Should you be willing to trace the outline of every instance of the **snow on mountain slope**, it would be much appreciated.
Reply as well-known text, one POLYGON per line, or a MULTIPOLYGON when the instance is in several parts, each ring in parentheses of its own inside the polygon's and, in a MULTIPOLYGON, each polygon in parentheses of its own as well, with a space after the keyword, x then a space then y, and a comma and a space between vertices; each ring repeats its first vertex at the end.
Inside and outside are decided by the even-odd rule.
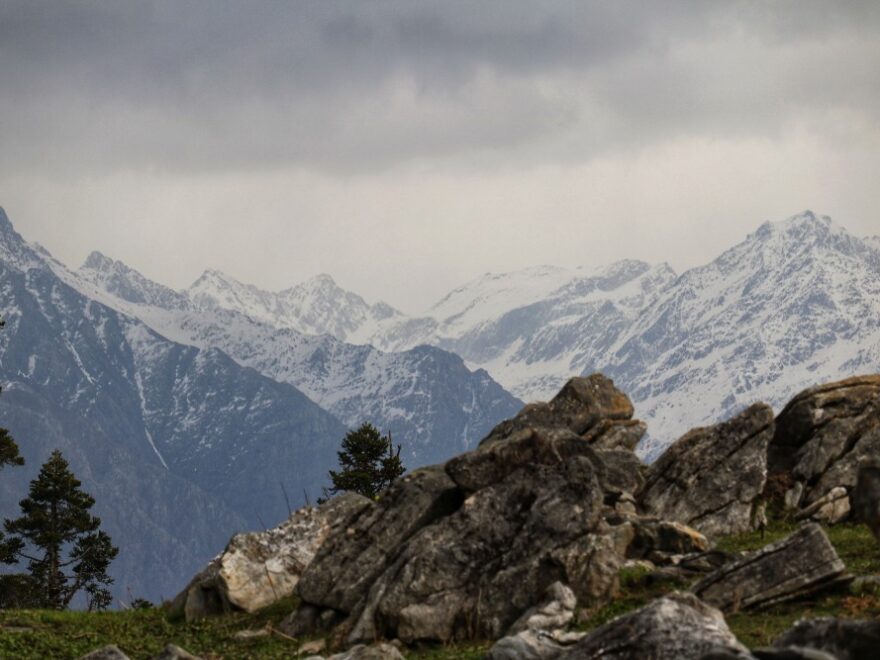
MULTIPOLYGON (((572 375, 603 370, 634 398, 638 415, 649 422, 650 437, 642 450, 651 455, 694 425, 713 422, 760 398, 778 406, 803 387, 817 382, 880 370, 878 280, 879 238, 856 239, 828 219, 807 211, 781 222, 766 224, 712 262, 677 276, 668 266, 626 260, 606 266, 570 270, 546 266, 497 275, 488 274, 452 291, 419 319, 393 315, 379 322, 351 322, 346 336, 363 338, 385 351, 399 351, 426 343, 460 354, 471 368, 483 368, 516 396, 529 400, 547 399, 572 375)), ((240 361, 294 383, 344 417, 341 401, 330 401, 329 391, 345 392, 351 375, 332 367, 313 372, 327 374, 321 382, 294 376, 306 357, 275 359, 280 349, 237 351, 228 336, 223 346, 240 361)), ((323 364, 326 354, 344 362, 354 357, 301 339, 295 355, 317 354, 315 364, 323 364)), ((272 342, 262 330, 259 343, 272 342)), ((286 327, 296 326, 297 320, 287 317, 286 327)), ((341 296, 335 291, 327 300, 341 296)))
MULTIPOLYGON (((179 342, 203 348, 218 348, 239 362, 275 380, 292 384, 352 428, 368 421, 389 432, 402 444, 405 464, 411 467, 442 461, 478 442, 496 423, 516 413, 522 405, 482 371, 470 372, 459 357, 437 348, 425 346, 397 353, 385 353, 368 346, 349 345, 329 335, 306 335, 292 328, 280 328, 237 311, 206 305, 203 298, 167 309, 139 302, 145 300, 174 301, 173 291, 160 292, 161 287, 116 261, 112 272, 129 274, 124 283, 115 283, 126 298, 108 299, 110 305, 139 318, 156 331, 179 342), (153 292, 151 299, 138 288, 153 292)), ((106 281, 92 272, 92 264, 87 262, 79 272, 85 286, 106 281)), ((239 294, 217 292, 218 296, 228 302, 239 294)), ((316 301, 312 308, 324 307, 316 301)))
POLYGON ((776 224, 767 223, 709 264, 687 271, 663 292, 662 296, 643 312, 612 348, 607 371, 634 399, 640 416, 648 420, 653 444, 642 449, 652 455, 690 427, 727 417, 755 400, 764 400, 778 408, 804 386, 863 373, 880 371, 880 254, 865 242, 854 237, 825 217, 819 217, 808 211, 776 224))
POLYGON ((330 334, 343 341, 358 339, 373 333, 384 322, 402 317, 398 311, 384 303, 369 305, 360 296, 340 288, 329 275, 322 274, 296 286, 277 293, 262 290, 252 285, 244 284, 218 271, 208 270, 184 293, 201 309, 224 309, 238 312, 278 328, 290 328, 305 334, 330 334))
POLYGON ((284 483, 296 504, 305 488, 319 494, 345 426, 290 385, 277 382, 241 366, 220 351, 172 343, 137 320, 68 285, 76 279, 48 254, 22 240, 0 209, 0 312, 7 323, 0 335, 0 378, 5 388, 0 400, 0 419, 18 441, 27 464, 25 469, 5 472, 0 487, 0 514, 8 516, 51 449, 60 447, 87 489, 97 499, 96 509, 121 552, 112 568, 117 596, 125 596, 127 589, 154 600, 176 592, 188 576, 224 546, 231 532, 258 526, 260 519, 275 523, 288 513, 280 483, 284 483))
POLYGON ((431 309, 437 316, 433 323, 411 324, 409 334, 399 326, 390 328, 372 339, 379 346, 427 343, 444 347, 461 355, 471 365, 486 369, 514 394, 526 400, 543 400, 552 397, 570 375, 598 370, 604 367, 603 356, 619 335, 659 294, 676 276, 666 263, 653 267, 641 261, 625 260, 606 266, 571 270, 543 267, 496 275, 488 274, 452 292, 431 309))

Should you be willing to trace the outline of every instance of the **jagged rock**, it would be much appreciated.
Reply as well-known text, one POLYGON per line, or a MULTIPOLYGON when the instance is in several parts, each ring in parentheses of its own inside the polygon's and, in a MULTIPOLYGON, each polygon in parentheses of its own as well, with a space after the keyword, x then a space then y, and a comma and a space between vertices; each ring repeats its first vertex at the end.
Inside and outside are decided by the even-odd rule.
POLYGON ((245 533, 233 536, 225 550, 194 578, 173 603, 172 610, 182 611, 188 621, 237 609, 253 612, 292 594, 301 574, 331 531, 337 527, 343 526, 360 511, 371 504, 369 500, 354 493, 345 493, 326 502, 318 507, 305 507, 293 513, 289 519, 278 526, 264 532, 245 533))
POLYGON ((470 495, 460 510, 421 531, 403 551, 373 587, 351 640, 360 640, 380 636, 395 636, 408 643, 424 639, 443 641, 476 637, 498 638, 529 608, 540 601, 549 585, 558 580, 570 585, 581 603, 601 604, 615 593, 620 560, 609 537, 589 532, 597 527, 602 496, 592 461, 583 456, 575 456, 556 466, 525 464, 511 474, 509 478, 470 495))
POLYGON ((856 484, 853 494, 853 508, 856 519, 867 525, 879 542, 880 540, 880 459, 874 458, 865 458, 859 465, 856 484))
POLYGON ((726 612, 762 607, 785 600, 817 592, 851 579, 846 573, 846 569, 821 527, 811 522, 786 538, 723 566, 693 586, 692 592, 709 604, 726 612))
POLYGON ((846 488, 839 486, 834 488, 807 507, 798 512, 795 517, 798 521, 808 519, 827 524, 835 524, 844 520, 849 516, 851 508, 850 499, 846 488))
POLYGON ((352 612, 406 541, 425 526, 458 510, 464 497, 440 465, 411 472, 395 482, 375 505, 361 511, 347 526, 329 537, 303 575, 297 587, 297 592, 304 602, 347 613, 352 612))
POLYGON ((565 650, 585 637, 587 633, 573 633, 551 632, 543 630, 526 630, 513 635, 506 636, 499 640, 491 647, 486 656, 486 660, 550 660, 558 657, 565 650))
POLYGON ((773 434, 773 413, 768 405, 755 404, 734 418, 715 426, 694 429, 675 442, 647 471, 645 485, 640 495, 640 501, 646 512, 663 519, 682 522, 709 536, 732 534, 751 529, 755 508, 765 485, 767 473, 767 446, 773 434))
POLYGON ((773 643, 775 647, 797 646, 820 650, 833 655, 839 660, 876 660, 880 646, 880 621, 872 620, 853 620, 829 618, 819 618, 799 621, 773 643))
MULTIPOLYGON (((602 420, 630 420, 634 412, 632 404, 628 397, 615 387, 613 381, 601 374, 593 374, 586 378, 571 378, 555 397, 548 403, 534 403, 526 406, 512 419, 500 423, 481 441, 481 445, 495 442, 506 439, 515 433, 528 428, 565 429, 579 435, 584 434, 602 420)), ((620 431, 622 442, 630 442, 633 433, 638 431, 632 431, 628 435, 620 431)))
POLYGON ((544 602, 531 608, 516 621, 508 631, 508 636, 527 630, 539 630, 550 631, 564 629, 574 617, 577 599, 573 591, 568 587, 560 582, 555 582, 547 589, 544 602))
POLYGON ((129 660, 129 658, 118 646, 110 644, 95 650, 85 655, 81 656, 78 660, 129 660))
POLYGON ((786 503, 795 506, 808 507, 824 497, 835 488, 844 488, 850 493, 856 485, 859 461, 880 455, 880 375, 852 378, 807 389, 796 396, 790 401, 776 419, 776 429, 768 450, 768 467, 770 475, 787 475, 795 481, 786 497, 786 503))
POLYGON ((747 650, 729 630, 721 612, 707 605, 690 593, 674 593, 650 603, 637 611, 622 616, 602 626, 556 657, 562 660, 580 660, 594 658, 627 660, 633 658, 650 658, 654 660, 699 660, 712 653, 728 653, 727 657, 747 659, 751 657, 747 650))
POLYGON ((627 422, 633 410, 629 400, 602 376, 571 380, 553 401, 541 407, 529 406, 515 419, 501 425, 475 450, 441 465, 417 471, 396 482, 373 506, 344 529, 330 536, 296 587, 303 603, 283 624, 285 632, 296 635, 333 625, 331 636, 335 643, 350 644, 397 637, 406 643, 500 637, 528 610, 541 602, 549 586, 558 581, 570 586, 579 602, 596 607, 615 594, 621 557, 602 515, 605 498, 621 498, 625 488, 639 487, 632 475, 623 474, 625 465, 638 475, 638 463, 620 449, 593 449, 605 433, 620 433, 613 422, 627 422))
POLYGON ((152 660, 202 660, 201 656, 196 656, 188 652, 175 644, 169 643, 165 647, 161 653, 155 656, 152 660))

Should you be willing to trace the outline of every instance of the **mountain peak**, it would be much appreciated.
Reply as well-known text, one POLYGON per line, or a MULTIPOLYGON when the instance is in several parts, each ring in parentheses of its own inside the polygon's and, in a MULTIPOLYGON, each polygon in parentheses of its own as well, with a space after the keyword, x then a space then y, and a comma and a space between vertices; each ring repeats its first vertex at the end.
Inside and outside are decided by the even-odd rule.
POLYGON ((107 270, 116 264, 117 262, 109 257, 98 251, 92 251, 88 256, 81 267, 81 271, 86 269, 102 271, 103 270, 107 270))

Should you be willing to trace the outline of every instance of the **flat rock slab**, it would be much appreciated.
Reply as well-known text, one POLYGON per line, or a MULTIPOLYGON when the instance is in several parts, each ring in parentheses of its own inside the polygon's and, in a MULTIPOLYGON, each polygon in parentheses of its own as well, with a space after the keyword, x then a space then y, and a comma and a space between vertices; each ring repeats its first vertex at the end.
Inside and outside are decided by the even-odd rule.
POLYGON ((699 660, 711 654, 721 654, 727 658, 752 658, 747 649, 740 643, 729 629, 721 612, 687 593, 674 593, 650 603, 637 611, 622 616, 602 626, 557 656, 561 660, 628 660, 634 658, 649 658, 653 660, 699 660))
POLYGON ((846 568, 819 524, 810 523, 781 541, 769 545, 740 559, 723 566, 694 585, 692 592, 707 603, 729 613, 743 609, 758 608, 820 591, 851 579, 846 572, 846 568))
POLYGON ((670 446, 648 470, 639 500, 646 513, 662 519, 681 522, 711 537, 744 532, 752 529, 757 502, 765 486, 767 475, 767 448, 773 433, 773 411, 767 404, 755 404, 737 416, 715 426, 693 429, 670 446))

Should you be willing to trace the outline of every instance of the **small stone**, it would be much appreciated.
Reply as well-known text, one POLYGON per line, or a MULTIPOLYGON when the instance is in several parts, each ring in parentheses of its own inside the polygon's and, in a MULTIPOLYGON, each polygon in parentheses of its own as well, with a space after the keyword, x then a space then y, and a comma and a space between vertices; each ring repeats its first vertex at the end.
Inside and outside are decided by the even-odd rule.
POLYGON ((117 645, 107 645, 82 656, 77 660, 129 660, 129 658, 117 645))

